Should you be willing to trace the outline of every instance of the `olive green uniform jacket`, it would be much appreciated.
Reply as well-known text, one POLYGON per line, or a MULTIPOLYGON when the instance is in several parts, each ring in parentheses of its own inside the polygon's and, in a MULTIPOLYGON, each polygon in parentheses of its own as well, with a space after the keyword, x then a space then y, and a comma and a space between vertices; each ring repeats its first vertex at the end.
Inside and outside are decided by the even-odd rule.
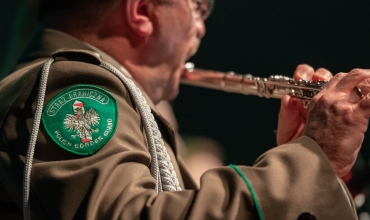
MULTIPOLYGON (((224 167, 208 171, 202 177, 199 189, 195 184, 178 154, 174 136, 175 132, 166 120, 162 118, 149 98, 144 94, 159 125, 167 149, 183 191, 155 193, 155 180, 150 173, 151 158, 141 118, 129 92, 119 79, 111 73, 91 62, 89 56, 81 53, 77 56, 67 57, 59 57, 51 66, 44 105, 63 90, 73 85, 84 84, 97 86, 107 91, 115 97, 118 107, 118 126, 113 136, 101 149, 91 156, 80 156, 67 151, 55 144, 41 124, 38 136, 32 171, 30 200, 33 219, 174 219, 244 219, 286 220, 295 219, 346 220, 357 219, 352 202, 343 186, 334 173, 324 153, 316 143, 308 137, 302 137, 290 143, 272 149, 258 158, 253 167, 237 166, 241 173, 231 167, 224 167), (245 183, 248 179, 250 186, 245 183)), ((25 158, 36 107, 36 101, 42 64, 56 49, 65 48, 92 50, 89 46, 61 32, 46 29, 41 32, 18 66, 16 71, 0 82, 0 182, 3 187, 1 194, 2 203, 14 202, 22 208, 22 182, 25 158)), ((103 56, 106 61, 111 59, 103 56)))

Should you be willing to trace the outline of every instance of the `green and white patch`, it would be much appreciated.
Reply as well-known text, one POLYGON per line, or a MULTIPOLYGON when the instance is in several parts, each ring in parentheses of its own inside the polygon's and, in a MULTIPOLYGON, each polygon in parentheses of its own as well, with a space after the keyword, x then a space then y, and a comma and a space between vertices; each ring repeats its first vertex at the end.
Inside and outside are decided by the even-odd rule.
POLYGON ((48 134, 55 143, 66 150, 79 155, 92 155, 109 141, 115 132, 117 124, 118 114, 116 100, 110 93, 103 89, 95 86, 80 84, 81 85, 72 86, 61 92, 51 100, 43 110, 42 119, 43 124, 48 134))

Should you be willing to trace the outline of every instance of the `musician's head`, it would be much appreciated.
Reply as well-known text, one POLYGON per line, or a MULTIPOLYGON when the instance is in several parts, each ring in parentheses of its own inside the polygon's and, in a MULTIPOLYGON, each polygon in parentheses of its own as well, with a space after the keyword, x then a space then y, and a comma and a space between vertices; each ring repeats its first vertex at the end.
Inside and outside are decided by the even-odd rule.
POLYGON ((44 20, 46 26, 61 30, 104 50, 128 69, 143 88, 155 102, 165 99, 173 99, 177 94, 179 80, 184 64, 197 50, 201 39, 205 33, 204 20, 209 13, 210 0, 40 0, 39 18, 44 20))

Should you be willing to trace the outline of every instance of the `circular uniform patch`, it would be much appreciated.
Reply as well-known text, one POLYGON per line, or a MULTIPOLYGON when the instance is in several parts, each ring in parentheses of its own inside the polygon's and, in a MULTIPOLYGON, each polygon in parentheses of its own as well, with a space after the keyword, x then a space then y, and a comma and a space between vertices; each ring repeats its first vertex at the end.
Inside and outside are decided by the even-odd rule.
POLYGON ((80 84, 69 88, 61 92, 50 101, 43 110, 42 119, 43 124, 48 134, 56 144, 70 152, 81 155, 91 155, 104 146, 107 141, 112 137, 116 130, 118 114, 117 106, 115 98, 108 92, 96 86, 80 84))

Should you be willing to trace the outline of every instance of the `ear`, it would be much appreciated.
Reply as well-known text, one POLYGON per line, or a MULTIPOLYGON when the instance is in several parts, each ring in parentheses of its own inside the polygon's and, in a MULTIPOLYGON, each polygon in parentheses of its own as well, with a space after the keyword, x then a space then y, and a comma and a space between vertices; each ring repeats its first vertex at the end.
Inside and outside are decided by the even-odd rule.
POLYGON ((128 24, 133 31, 139 35, 143 37, 146 37, 152 34, 153 30, 153 26, 151 18, 152 6, 151 1, 149 0, 126 0, 126 15, 128 24))

